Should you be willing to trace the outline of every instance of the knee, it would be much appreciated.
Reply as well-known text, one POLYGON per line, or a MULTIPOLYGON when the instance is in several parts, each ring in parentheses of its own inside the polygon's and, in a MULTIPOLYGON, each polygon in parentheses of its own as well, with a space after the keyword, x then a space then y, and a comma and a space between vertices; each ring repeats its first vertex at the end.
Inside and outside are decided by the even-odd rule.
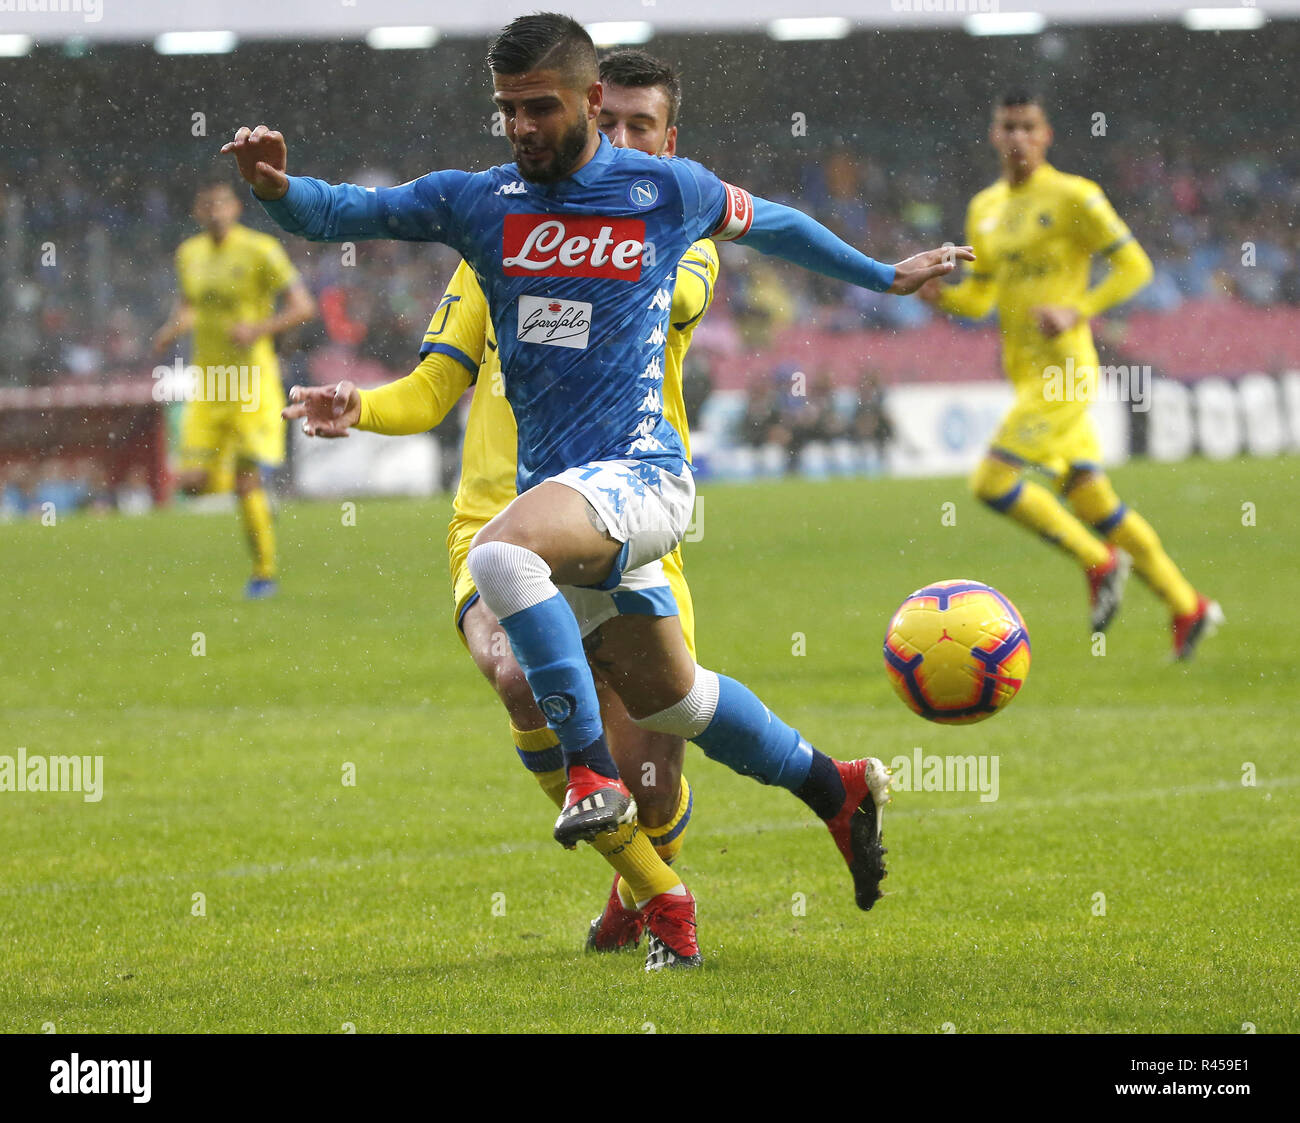
POLYGON ((717 674, 697 665, 692 686, 679 701, 659 711, 640 717, 633 716, 632 720, 640 728, 689 740, 694 739, 707 728, 717 710, 720 686, 717 674))
POLYGON ((537 574, 543 577, 549 576, 549 569, 534 552, 518 545, 490 538, 484 538, 486 528, 474 538, 466 558, 466 566, 481 595, 486 589, 489 593, 503 587, 511 588, 537 574))
POLYGON ((1103 534, 1108 533, 1123 517, 1124 507, 1109 480, 1104 474, 1092 471, 1079 473, 1071 479, 1067 497, 1070 506, 1079 519, 1091 525, 1103 534))
POLYGON ((1013 496, 1020 483, 1020 470, 1004 461, 991 457, 985 457, 970 476, 968 482, 971 491, 974 496, 987 504, 995 506, 1013 496))

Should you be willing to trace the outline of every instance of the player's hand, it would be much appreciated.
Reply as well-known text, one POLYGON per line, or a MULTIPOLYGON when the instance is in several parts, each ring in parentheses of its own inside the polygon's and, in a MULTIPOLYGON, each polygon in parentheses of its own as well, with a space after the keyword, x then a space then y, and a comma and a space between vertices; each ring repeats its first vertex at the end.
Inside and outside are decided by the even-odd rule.
POLYGON ((221 153, 234 153, 241 177, 251 185, 255 195, 262 199, 273 200, 281 198, 288 191, 287 164, 287 148, 282 134, 262 124, 253 129, 242 127, 237 131, 233 140, 222 147, 221 153))
POLYGON ((1047 338, 1053 338, 1077 325, 1080 317, 1077 309, 1065 306, 1040 306, 1031 310, 1042 334, 1047 338))
POLYGON ((347 438, 348 430, 359 421, 361 410, 360 391, 350 382, 345 380, 332 387, 292 387, 289 396, 292 403, 282 411, 282 417, 287 420, 302 419, 302 428, 305 435, 329 438, 347 438))
POLYGON ((266 333, 261 324, 253 322, 235 323, 229 330, 230 341, 239 347, 249 347, 266 333))
POLYGON ((895 264, 896 275, 893 283, 887 291, 895 295, 905 295, 915 293, 929 280, 945 276, 954 270, 958 261, 975 261, 973 247, 948 245, 937 249, 922 252, 895 264))
POLYGON ((937 278, 931 278, 923 283, 920 288, 916 290, 916 295, 929 304, 936 305, 941 298, 943 283, 937 278))

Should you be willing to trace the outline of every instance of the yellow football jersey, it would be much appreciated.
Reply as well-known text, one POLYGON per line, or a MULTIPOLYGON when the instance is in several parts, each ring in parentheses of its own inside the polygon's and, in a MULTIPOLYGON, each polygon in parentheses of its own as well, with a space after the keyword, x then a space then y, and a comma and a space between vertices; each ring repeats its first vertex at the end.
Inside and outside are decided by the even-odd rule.
POLYGON ((999 315, 1004 370, 1020 393, 1039 396, 1047 367, 1064 368, 1070 359, 1076 369, 1095 368, 1097 359, 1088 318, 1132 294, 1151 277, 1150 262, 1096 183, 1042 164, 1022 184, 1012 185, 1004 178, 976 195, 969 204, 965 234, 978 259, 960 284, 943 289, 940 306, 953 314, 982 318, 996 304, 999 315), (1050 339, 1041 332, 1032 309, 1046 305, 1071 306, 1080 312, 1080 321, 1072 328, 1050 339), (1111 272, 1104 283, 1089 291, 1090 259, 1097 253, 1108 255, 1111 272))
POLYGON ((236 223, 218 245, 206 231, 183 241, 176 253, 176 267, 182 295, 195 312, 191 362, 198 367, 244 365, 261 368, 264 380, 273 374, 278 384, 279 370, 272 340, 268 335, 243 348, 230 339, 230 330, 236 323, 266 320, 274 314, 277 294, 299 278, 282 245, 274 238, 236 223))

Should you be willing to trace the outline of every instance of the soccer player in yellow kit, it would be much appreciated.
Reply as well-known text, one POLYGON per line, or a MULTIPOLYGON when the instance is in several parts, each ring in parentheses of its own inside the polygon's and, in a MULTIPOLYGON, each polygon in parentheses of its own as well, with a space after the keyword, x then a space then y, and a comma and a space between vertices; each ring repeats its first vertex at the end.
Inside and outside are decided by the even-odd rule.
POLYGON ((1100 445, 1087 405, 1096 392, 1098 360, 1089 325, 1089 319, 1128 299, 1152 278, 1152 263, 1094 182, 1056 170, 1044 159, 1053 135, 1041 103, 1026 92, 1006 94, 994 109, 989 139, 1001 158, 1002 178, 973 198, 967 213, 967 241, 974 247, 977 262, 956 286, 928 281, 919 294, 945 312, 979 320, 998 307, 1005 371, 1017 396, 970 481, 975 494, 993 509, 1014 519, 1074 556, 1088 577, 1093 631, 1104 631, 1117 612, 1130 563, 1171 609, 1174 657, 1188 659, 1201 639, 1223 620, 1218 604, 1199 594, 1179 571, 1144 518, 1120 500, 1100 465, 1100 445), (1070 509, 1023 472, 1030 465, 1049 473, 1070 509), (1096 286, 1089 288, 1090 261, 1098 253, 1106 259, 1109 272, 1096 286))
MULTIPOLYGON (((349 426, 394 435, 424 432, 438 423, 472 384, 474 389, 465 431, 462 473, 447 541, 454 593, 454 621, 474 661, 497 692, 510 717, 512 740, 522 761, 557 807, 562 807, 567 777, 557 736, 547 725, 498 621, 481 601, 465 561, 475 535, 516 497, 517 441, 515 418, 505 397, 496 342, 485 296, 467 263, 461 262, 433 315, 424 339, 421 364, 410 376, 371 391, 358 391, 346 382, 330 388, 293 389, 286 418, 302 418, 309 435, 344 436, 349 426)), ((617 872, 602 915, 592 921, 587 940, 589 950, 612 951, 636 946, 648 923, 652 936, 670 935, 673 924, 694 924, 693 902, 687 919, 685 887, 669 865, 681 850, 692 809, 692 791, 682 772, 685 740, 635 726, 614 690, 601 679, 600 629, 587 638, 605 726, 620 773, 634 786, 639 820, 592 841, 617 872)), ((631 48, 608 55, 599 66, 605 95, 598 124, 613 144, 657 155, 675 155, 680 84, 671 66, 631 48)), ((689 435, 682 393, 682 362, 694 330, 710 305, 718 271, 717 251, 709 240, 694 243, 678 264, 664 361, 663 412, 690 452, 689 435)), ((678 547, 663 562, 691 657, 695 656, 693 607, 678 547)), ((652 612, 653 604, 623 610, 652 612)))
POLYGON ((181 244, 175 258, 181 294, 166 325, 154 336, 154 352, 161 353, 183 335, 193 332, 192 366, 201 371, 183 413, 178 486, 188 494, 227 490, 233 481, 254 562, 246 592, 251 599, 269 596, 276 588, 276 551, 270 506, 261 470, 281 464, 285 450, 284 424, 279 414, 286 403, 272 337, 315 316, 315 303, 278 240, 238 224, 242 203, 230 183, 221 179, 198 188, 192 215, 204 230, 181 244), (275 314, 276 296, 285 293, 284 311, 275 314))

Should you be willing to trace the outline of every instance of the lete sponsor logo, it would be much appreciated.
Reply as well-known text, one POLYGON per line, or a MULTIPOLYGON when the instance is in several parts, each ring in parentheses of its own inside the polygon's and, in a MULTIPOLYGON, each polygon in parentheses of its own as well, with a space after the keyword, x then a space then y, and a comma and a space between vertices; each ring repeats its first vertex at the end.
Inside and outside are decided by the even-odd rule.
POLYGON ((517 339, 524 342, 584 350, 588 345, 592 313, 591 303, 547 297, 520 295, 518 307, 517 339))
POLYGON ((596 277, 634 282, 640 280, 645 242, 645 222, 639 219, 544 215, 509 214, 504 217, 503 244, 503 272, 508 276, 596 277))

